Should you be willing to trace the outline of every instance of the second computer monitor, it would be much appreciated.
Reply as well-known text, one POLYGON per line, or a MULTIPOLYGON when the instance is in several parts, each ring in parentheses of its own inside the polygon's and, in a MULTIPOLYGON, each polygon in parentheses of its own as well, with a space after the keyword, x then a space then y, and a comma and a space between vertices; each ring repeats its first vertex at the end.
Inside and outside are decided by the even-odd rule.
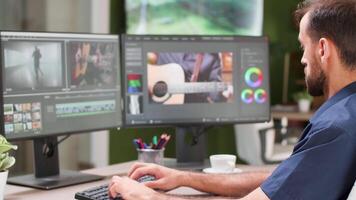
POLYGON ((122 39, 124 57, 123 62, 125 86, 124 90, 125 106, 125 125, 129 126, 152 125, 233 123, 260 122, 270 120, 270 104, 268 42, 266 37, 212 36, 158 36, 152 35, 148 36, 126 35, 122 39))
POLYGON ((105 129, 121 126, 121 102, 119 56, 119 37, 116 35, 32 32, 0 32, 1 40, 1 67, 3 96, 4 122, 3 127, 5 135, 8 139, 28 139, 80 132, 105 129))
POLYGON ((10 140, 18 140, 33 139, 34 149, 34 174, 12 177, 8 179, 8 183, 44 189, 51 189, 81 183, 97 180, 102 177, 65 170, 60 171, 59 166, 58 144, 64 139, 57 141, 57 135, 68 135, 73 133, 88 132, 107 129, 120 126, 122 121, 121 102, 121 90, 119 48, 119 35, 64 33, 26 32, 18 32, 0 31, 0 69, 2 88, 2 96, 0 100, 3 104, 0 110, 3 117, 3 122, 0 127, 0 133, 10 140))

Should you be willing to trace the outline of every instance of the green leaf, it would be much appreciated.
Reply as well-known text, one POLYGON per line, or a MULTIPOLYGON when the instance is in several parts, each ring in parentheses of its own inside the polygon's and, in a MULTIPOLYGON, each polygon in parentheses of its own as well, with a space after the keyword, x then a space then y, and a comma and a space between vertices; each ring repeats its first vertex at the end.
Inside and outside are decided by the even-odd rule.
POLYGON ((9 157, 7 156, 5 157, 4 158, 0 160, 0 171, 3 171, 4 170, 2 166, 3 166, 6 161, 6 159, 9 157))
POLYGON ((11 145, 6 139, 3 135, 0 135, 0 171, 2 171, 6 170, 12 166, 13 166, 15 162, 15 158, 11 156, 9 156, 8 151, 12 149, 15 150, 17 150, 17 146, 15 145, 11 145))
POLYGON ((17 146, 16 145, 12 145, 8 143, 6 144, 0 144, 0 154, 4 153, 12 149, 15 150, 17 150, 17 146))
POLYGON ((6 138, 1 135, 0 136, 0 144, 7 143, 7 140, 5 139, 6 138))
POLYGON ((0 161, 4 159, 8 156, 8 153, 4 153, 0 154, 0 161))
POLYGON ((8 169, 14 165, 15 163, 15 158, 11 156, 9 157, 8 157, 5 159, 1 161, 0 162, 0 171, 3 171, 8 169))

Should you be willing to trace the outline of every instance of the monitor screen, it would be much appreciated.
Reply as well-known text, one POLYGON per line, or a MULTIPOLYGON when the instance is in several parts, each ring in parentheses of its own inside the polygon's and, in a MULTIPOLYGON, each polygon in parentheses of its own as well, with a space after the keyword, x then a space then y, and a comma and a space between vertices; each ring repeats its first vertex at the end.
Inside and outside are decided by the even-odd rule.
POLYGON ((218 36, 136 35, 125 35, 122 39, 123 66, 124 70, 125 125, 129 126, 146 125, 217 123, 239 123, 268 121, 270 117, 270 104, 268 42, 266 37, 218 36))
POLYGON ((62 33, 16 32, 1 32, 1 61, 3 114, 3 132, 8 139, 20 139, 87 131, 121 126, 121 96, 119 75, 119 39, 117 35, 82 34, 62 33))
POLYGON ((165 34, 204 35, 249 35, 258 36, 262 35, 263 17, 263 0, 201 0, 197 1, 187 0, 125 0, 127 34, 165 34))

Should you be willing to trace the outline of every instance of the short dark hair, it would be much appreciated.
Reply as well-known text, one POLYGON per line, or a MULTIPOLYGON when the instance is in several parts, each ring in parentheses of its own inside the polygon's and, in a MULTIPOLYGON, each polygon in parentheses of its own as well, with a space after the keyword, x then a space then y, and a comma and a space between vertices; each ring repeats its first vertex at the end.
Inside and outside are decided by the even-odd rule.
POLYGON ((294 16, 298 25, 305 14, 309 13, 309 22, 307 30, 312 39, 316 41, 323 37, 327 38, 333 41, 337 47, 341 59, 351 70, 356 69, 356 0, 305 0, 299 4, 294 16))

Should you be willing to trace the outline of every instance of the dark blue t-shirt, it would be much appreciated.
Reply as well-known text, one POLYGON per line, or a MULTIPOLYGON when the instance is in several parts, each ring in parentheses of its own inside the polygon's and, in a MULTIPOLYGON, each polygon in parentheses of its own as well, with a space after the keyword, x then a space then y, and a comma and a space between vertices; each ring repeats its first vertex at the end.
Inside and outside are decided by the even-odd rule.
POLYGON ((300 140, 293 150, 293 154, 286 160, 282 162, 269 178, 260 187, 271 200, 333 200, 346 199, 356 179, 356 81, 343 89, 324 103, 311 119, 300 140))

